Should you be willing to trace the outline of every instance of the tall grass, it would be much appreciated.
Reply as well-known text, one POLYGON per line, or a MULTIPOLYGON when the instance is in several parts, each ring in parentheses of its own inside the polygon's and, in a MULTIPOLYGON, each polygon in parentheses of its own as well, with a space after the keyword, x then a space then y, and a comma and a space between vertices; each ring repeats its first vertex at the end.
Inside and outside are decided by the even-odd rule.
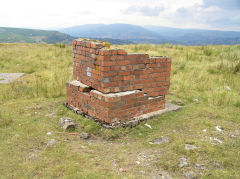
POLYGON ((54 97, 63 96, 65 93, 65 83, 72 78, 72 66, 71 47, 69 46, 62 47, 62 45, 58 45, 30 44, 8 44, 0 47, 0 72, 11 72, 16 73, 21 72, 26 73, 24 77, 14 83, 7 85, 2 85, 0 89, 0 101, 21 98, 46 97, 54 97))
POLYGON ((236 105, 240 99, 240 92, 239 88, 240 84, 239 61, 240 57, 240 49, 238 45, 234 46, 196 46, 194 47, 164 44, 162 45, 126 45, 120 46, 130 52, 148 53, 152 56, 156 56, 160 54, 164 56, 172 57, 171 91, 171 92, 176 94, 189 101, 193 101, 196 97, 212 106, 236 105), (231 92, 226 90, 226 86, 230 86, 232 90, 231 92))

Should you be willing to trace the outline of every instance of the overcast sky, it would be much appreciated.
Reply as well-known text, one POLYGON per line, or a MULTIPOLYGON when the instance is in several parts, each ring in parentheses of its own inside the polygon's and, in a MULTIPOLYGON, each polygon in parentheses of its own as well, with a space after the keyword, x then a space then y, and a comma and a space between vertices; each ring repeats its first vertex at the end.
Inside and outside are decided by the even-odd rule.
POLYGON ((240 0, 123 0, 119 1, 113 0, 43 0, 2 0, 0 7, 0 27, 19 27, 36 28, 49 29, 60 28, 78 25, 102 23, 106 24, 117 23, 124 23, 140 25, 153 25, 186 28, 218 29, 223 30, 236 30, 240 31, 240 0))

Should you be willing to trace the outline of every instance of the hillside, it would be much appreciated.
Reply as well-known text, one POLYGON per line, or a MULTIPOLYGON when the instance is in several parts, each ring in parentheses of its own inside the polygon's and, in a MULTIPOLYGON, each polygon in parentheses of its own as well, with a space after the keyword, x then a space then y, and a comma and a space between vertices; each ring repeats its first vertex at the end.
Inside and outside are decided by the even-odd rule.
POLYGON ((167 43, 189 45, 202 45, 211 44, 215 45, 226 44, 240 44, 240 32, 226 31, 219 31, 195 29, 182 29, 165 27, 157 26, 139 26, 127 24, 112 24, 108 25, 100 24, 87 24, 89 25, 76 26, 63 29, 59 30, 62 32, 73 36, 80 37, 103 38, 112 38, 124 40, 129 40, 135 43, 152 43, 156 44, 167 43))
POLYGON ((65 34, 61 33, 57 31, 37 30, 33 29, 13 28, 0 27, 0 43, 19 43, 17 42, 26 43, 66 43, 70 44, 73 38, 72 36, 65 34))
POLYGON ((136 43, 162 43, 167 41, 167 39, 166 39, 159 34, 155 32, 146 29, 140 26, 133 25, 127 24, 112 24, 108 25, 100 24, 86 24, 88 25, 76 26, 73 27, 62 29, 59 31, 77 37, 98 38, 110 38, 115 39, 128 40, 132 41, 136 43))
POLYGON ((165 36, 169 41, 169 42, 174 44, 175 43, 186 45, 203 45, 210 44, 214 45, 229 44, 240 44, 240 32, 232 31, 222 31, 212 30, 192 29, 182 29, 165 27, 157 26, 143 26, 147 29, 155 32, 161 34, 165 34, 165 36))
POLYGON ((167 113, 144 122, 134 128, 122 128, 111 130, 100 127, 94 121, 76 114, 65 108, 62 103, 66 101, 66 81, 72 80, 72 46, 55 44, 24 44, 0 44, 0 72, 25 73, 23 77, 14 83, 0 86, 0 178, 111 178, 229 178, 240 178, 240 156, 239 152, 240 144, 240 65, 239 61, 240 53, 240 45, 228 46, 197 46, 137 44, 130 45, 112 46, 124 49, 131 53, 147 53, 153 56, 168 56, 172 58, 170 94, 165 97, 169 102, 183 106, 180 111, 167 113), (70 132, 65 132, 56 124, 61 117, 71 117, 77 125, 77 130, 70 132), (88 133, 91 137, 85 140, 79 137, 82 132, 88 133), (156 139, 165 139, 159 144, 149 144, 156 139), (195 145, 194 149, 185 149, 190 145, 195 145), (180 166, 182 160, 186 166, 180 166), (55 141, 51 146, 48 141, 55 141), (145 126, 146 122, 152 129, 145 126))

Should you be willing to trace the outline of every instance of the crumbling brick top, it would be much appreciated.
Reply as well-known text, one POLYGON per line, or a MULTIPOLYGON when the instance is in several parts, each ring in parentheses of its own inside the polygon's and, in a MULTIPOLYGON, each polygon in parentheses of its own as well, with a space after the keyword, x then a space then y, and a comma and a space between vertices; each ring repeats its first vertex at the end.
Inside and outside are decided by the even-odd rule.
POLYGON ((164 95, 168 93, 170 82, 171 59, 167 57, 160 56, 156 57, 150 57, 146 54, 135 53, 131 54, 122 49, 112 49, 109 43, 105 42, 88 40, 89 39, 78 39, 73 41, 73 71, 75 79, 103 93, 112 93, 129 91, 134 90, 141 90, 149 96, 155 96, 164 95))

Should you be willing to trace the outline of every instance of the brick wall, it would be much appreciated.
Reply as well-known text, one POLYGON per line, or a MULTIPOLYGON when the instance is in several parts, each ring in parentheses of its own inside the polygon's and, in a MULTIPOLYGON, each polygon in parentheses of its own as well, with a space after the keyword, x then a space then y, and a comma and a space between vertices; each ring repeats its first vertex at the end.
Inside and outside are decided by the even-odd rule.
POLYGON ((131 54, 121 49, 111 49, 108 43, 103 43, 86 40, 73 40, 73 72, 75 80, 71 82, 67 82, 67 103, 72 106, 77 108, 85 113, 106 123, 110 123, 118 121, 126 121, 134 117, 162 109, 165 107, 165 95, 168 93, 170 81, 171 59, 166 57, 151 57, 147 54, 131 54))
POLYGON ((103 43, 98 43, 86 41, 81 41, 73 40, 73 72, 75 79, 82 82, 103 93, 118 92, 141 89, 145 93, 146 93, 150 96, 166 95, 168 92, 170 81, 171 59, 166 57, 151 57, 150 59, 148 54, 130 54, 121 49, 110 49, 105 47, 103 43))
POLYGON ((109 123, 120 121, 125 121, 134 117, 162 109, 164 109, 165 105, 165 97, 163 96, 154 97, 150 97, 142 91, 138 90, 127 91, 125 92, 113 93, 105 94, 96 90, 92 90, 89 86, 82 87, 84 86, 81 82, 77 81, 67 82, 67 98, 68 104, 75 107, 79 109, 85 113, 91 116, 99 119, 104 122, 109 123))

